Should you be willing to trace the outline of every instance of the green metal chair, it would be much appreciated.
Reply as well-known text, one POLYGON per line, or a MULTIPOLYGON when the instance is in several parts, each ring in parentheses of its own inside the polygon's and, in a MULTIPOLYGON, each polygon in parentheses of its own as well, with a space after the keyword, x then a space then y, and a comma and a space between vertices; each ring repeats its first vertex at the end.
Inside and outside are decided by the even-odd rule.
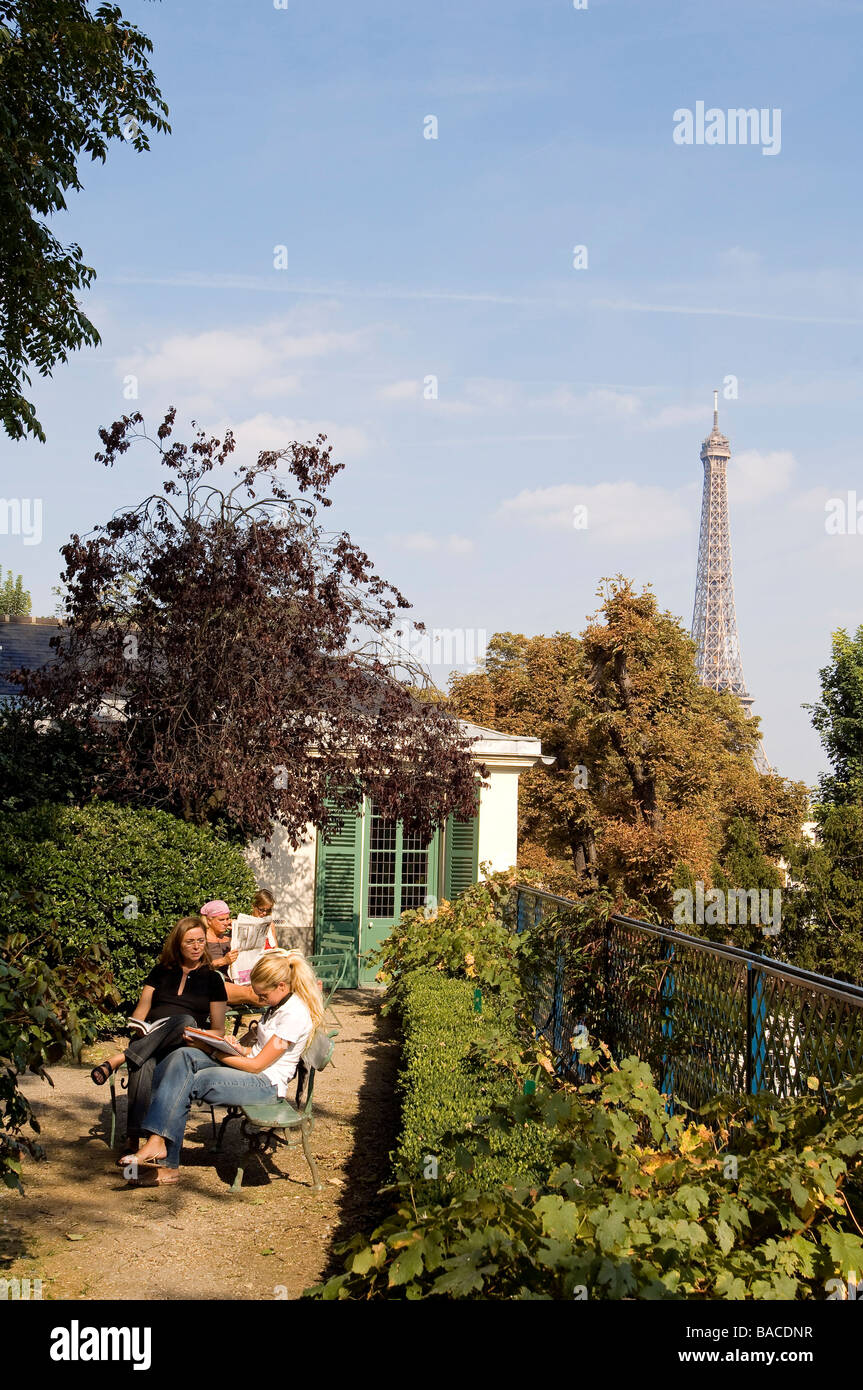
POLYGON ((312 1176, 312 1191, 323 1190, 309 1142, 314 1120, 312 1109, 315 1073, 332 1062, 334 1033, 318 1031, 297 1068, 297 1088, 293 1105, 286 1100, 271 1105, 230 1106, 220 1125, 214 1151, 220 1152, 225 1131, 232 1118, 241 1120, 241 1133, 248 1145, 241 1155, 232 1187, 233 1191, 240 1190, 245 1169, 250 1155, 272 1152, 281 1144, 293 1148, 297 1142, 290 1137, 298 1130, 304 1155, 312 1176))
POLYGON ((329 1011, 338 1027, 342 1025, 331 1002, 333 995, 342 985, 348 970, 351 952, 343 948, 326 948, 314 953, 307 958, 323 988, 323 1000, 325 1013, 329 1011))

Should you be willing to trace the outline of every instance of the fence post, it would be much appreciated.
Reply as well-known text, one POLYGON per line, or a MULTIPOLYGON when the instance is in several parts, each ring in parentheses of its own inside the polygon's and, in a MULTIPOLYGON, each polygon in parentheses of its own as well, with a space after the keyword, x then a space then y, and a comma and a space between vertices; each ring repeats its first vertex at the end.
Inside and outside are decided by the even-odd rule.
POLYGON ((516 929, 517 933, 521 933, 524 928, 524 895, 522 889, 516 888, 516 929))
POLYGON ((754 1094, 762 1089, 764 1050, 764 1023, 762 1009, 764 987, 762 970, 748 960, 747 965, 747 1043, 746 1066, 746 1093, 754 1094))
POLYGON ((558 1054, 562 1054, 564 1047, 564 1038, 563 1017, 564 1013, 563 998, 564 958, 562 952, 558 952, 555 957, 555 973, 553 1003, 552 1026, 553 1050, 558 1054))
POLYGON ((603 1019, 602 1038, 610 1048, 616 1049, 616 1039, 611 1037, 610 1016, 610 939, 612 926, 610 917, 606 917, 604 926, 603 941, 603 1019))
POLYGON ((675 979, 672 963, 674 959, 674 943, 664 939, 661 958, 665 963, 661 988, 662 1010, 661 1035, 665 1044, 662 1056, 662 1063, 660 1091, 667 1096, 667 1107, 669 1112, 673 1109, 674 1069, 673 1059, 670 1054, 673 1037, 673 1002, 675 990, 675 979))

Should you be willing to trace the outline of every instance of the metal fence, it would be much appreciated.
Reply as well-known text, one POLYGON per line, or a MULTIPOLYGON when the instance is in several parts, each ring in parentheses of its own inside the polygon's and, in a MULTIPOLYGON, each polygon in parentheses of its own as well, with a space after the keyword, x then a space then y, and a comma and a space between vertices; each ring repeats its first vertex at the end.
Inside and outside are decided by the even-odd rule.
MULTIPOLYGON (((592 931, 554 934, 548 961, 532 978, 536 1030, 553 1046, 561 1073, 580 1079, 579 1041, 585 1030, 608 1044, 616 1058, 634 1054, 649 1062, 669 1099, 697 1107, 716 1095, 766 1091, 785 1098, 812 1092, 814 1077, 820 1092, 863 1070, 863 988, 789 966, 735 947, 714 943, 625 916, 614 916, 592 931), (589 971, 578 953, 587 940, 592 951, 589 971)), ((577 904, 568 899, 520 886, 515 891, 514 927, 518 930, 577 904)))

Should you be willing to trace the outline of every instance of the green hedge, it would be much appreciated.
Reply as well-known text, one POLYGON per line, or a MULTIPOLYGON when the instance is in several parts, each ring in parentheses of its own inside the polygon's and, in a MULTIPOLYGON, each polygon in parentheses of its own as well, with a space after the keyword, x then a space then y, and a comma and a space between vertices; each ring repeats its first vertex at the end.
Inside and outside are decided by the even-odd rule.
MULTIPOLYGON (((221 838, 209 827, 197 827, 158 810, 139 810, 102 802, 79 808, 51 804, 21 812, 0 812, 0 928, 31 932, 39 929, 41 916, 13 901, 12 890, 41 892, 48 911, 56 918, 59 936, 72 954, 88 955, 98 940, 107 943, 118 991, 126 1009, 137 1001, 142 981, 157 958, 168 930, 179 917, 195 911, 209 898, 224 898, 233 911, 245 909, 257 885, 238 847, 221 838)), ((106 1026, 112 1018, 102 1013, 100 1022, 106 1026)))
POLYGON ((471 1187, 492 1188, 515 1183, 533 1184, 546 1177, 552 1165, 548 1132, 535 1123, 526 1123, 505 1133, 493 1132, 489 1137, 491 1152, 476 1157, 469 1171, 467 1156, 449 1134, 469 1129, 498 1102, 509 1103, 518 1096, 517 1084, 511 1072, 488 1064, 472 1054, 471 1045, 478 1033, 490 1026, 516 1040, 515 1017, 489 992, 484 992, 481 1015, 474 1011, 474 985, 468 980, 449 977, 437 971, 418 971, 407 977, 402 984, 401 1011, 404 1038, 399 1086, 402 1097, 402 1126, 394 1161, 400 1177, 423 1179, 427 1155, 438 1157, 438 1182, 427 1178, 423 1188, 424 1199, 435 1200, 471 1187))

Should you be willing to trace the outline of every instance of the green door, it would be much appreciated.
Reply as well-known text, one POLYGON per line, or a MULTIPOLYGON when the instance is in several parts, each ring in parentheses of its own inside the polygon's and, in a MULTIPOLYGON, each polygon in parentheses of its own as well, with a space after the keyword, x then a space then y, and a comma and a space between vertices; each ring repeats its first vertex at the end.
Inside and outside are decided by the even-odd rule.
POLYGON ((362 858, 362 817, 355 813, 342 811, 340 828, 332 832, 328 841, 318 836, 315 902, 315 950, 346 949, 349 953, 349 967, 344 983, 347 988, 356 988, 359 944, 360 891, 362 858))
POLYGON ((360 950, 359 979, 361 984, 373 984, 379 967, 368 965, 366 954, 381 944, 390 933, 404 911, 436 905, 439 835, 435 834, 430 842, 424 843, 415 835, 407 834, 401 822, 385 818, 375 811, 373 803, 367 803, 364 866, 362 885, 363 908, 360 920, 360 950))

